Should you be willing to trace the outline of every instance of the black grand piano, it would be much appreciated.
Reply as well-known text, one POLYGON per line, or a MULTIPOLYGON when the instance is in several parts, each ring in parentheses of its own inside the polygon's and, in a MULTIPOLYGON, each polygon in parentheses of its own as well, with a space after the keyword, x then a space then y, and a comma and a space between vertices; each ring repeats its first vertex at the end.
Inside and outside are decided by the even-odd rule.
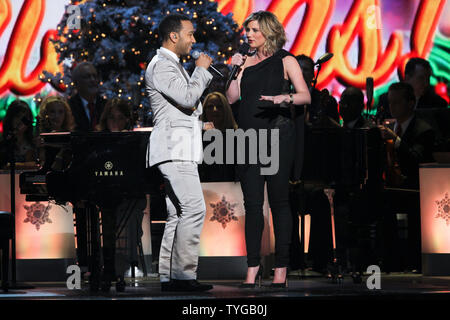
POLYGON ((79 200, 84 200, 96 202, 101 201, 107 201, 117 196, 131 197, 144 194, 150 187, 148 177, 149 172, 145 166, 147 144, 150 132, 130 131, 132 132, 101 132, 83 133, 71 132, 41 134, 45 147, 71 149, 72 157, 71 162, 64 171, 48 171, 26 172, 20 176, 20 183, 21 193, 26 194, 29 199, 41 197, 54 200, 75 202, 79 200))
MULTIPOLYGON (((20 189, 28 201, 54 200, 57 204, 69 202, 76 206, 81 202, 87 210, 86 226, 88 235, 88 254, 89 268, 91 272, 91 290, 95 290, 99 282, 99 272, 100 253, 98 219, 98 208, 114 207, 119 199, 133 199, 145 197, 145 194, 161 194, 162 177, 156 169, 146 169, 146 161, 147 147, 150 131, 130 131, 126 132, 100 132, 82 133, 72 132, 40 134, 46 148, 70 150, 71 154, 70 162, 64 170, 58 171, 45 169, 33 172, 25 172, 20 175, 20 189)), ((119 224, 116 234, 116 238, 124 228, 128 217, 119 224)), ((134 209, 131 201, 129 212, 134 209)), ((42 167, 49 168, 49 164, 42 167)), ((144 264, 144 272, 147 272, 144 264)))

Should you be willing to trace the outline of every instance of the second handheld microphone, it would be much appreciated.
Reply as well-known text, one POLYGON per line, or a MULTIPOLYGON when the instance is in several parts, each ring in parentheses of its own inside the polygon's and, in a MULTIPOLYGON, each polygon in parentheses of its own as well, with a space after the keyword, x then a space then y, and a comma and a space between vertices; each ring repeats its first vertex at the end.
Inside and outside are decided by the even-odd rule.
MULTIPOLYGON (((211 65, 210 64, 209 69, 210 69, 220 76, 220 77, 224 78, 224 75, 218 70, 213 66, 211 65)), ((193 51, 191 55, 196 61, 200 56, 201 52, 197 51, 193 51)))

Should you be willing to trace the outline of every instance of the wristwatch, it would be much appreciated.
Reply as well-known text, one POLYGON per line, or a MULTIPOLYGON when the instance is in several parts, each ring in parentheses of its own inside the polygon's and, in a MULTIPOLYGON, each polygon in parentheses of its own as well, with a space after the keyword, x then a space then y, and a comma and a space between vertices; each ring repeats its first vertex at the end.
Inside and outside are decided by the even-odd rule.
POLYGON ((294 103, 294 100, 292 92, 290 95, 289 93, 290 101, 289 103, 292 104, 294 103))

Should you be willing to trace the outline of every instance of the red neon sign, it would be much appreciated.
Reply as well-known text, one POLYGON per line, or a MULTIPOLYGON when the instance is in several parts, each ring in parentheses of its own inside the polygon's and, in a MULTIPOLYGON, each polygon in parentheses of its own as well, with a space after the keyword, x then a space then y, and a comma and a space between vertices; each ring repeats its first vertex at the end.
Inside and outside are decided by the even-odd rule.
MULTIPOLYGON (((375 85, 379 85, 388 79, 396 68, 402 75, 406 59, 416 56, 425 58, 431 49, 433 37, 446 0, 422 0, 418 8, 413 25, 409 53, 402 55, 403 38, 400 32, 393 32, 385 48, 383 50, 380 29, 370 27, 366 22, 372 18, 370 8, 379 6, 379 0, 355 0, 342 24, 332 26, 327 38, 327 51, 334 53, 334 58, 324 65, 318 80, 318 87, 325 87, 334 77, 343 83, 364 88, 366 77, 373 77, 375 85), (356 68, 351 67, 347 55, 349 49, 358 36, 359 42, 359 62, 356 68)), ((0 95, 8 90, 20 95, 28 95, 39 91, 45 84, 38 79, 43 70, 55 73, 62 70, 57 61, 57 54, 49 39, 56 36, 56 30, 48 30, 41 43, 41 57, 39 63, 29 75, 25 74, 29 57, 45 12, 45 0, 24 0, 23 4, 9 41, 3 63, 0 67, 0 95)), ((275 14, 285 27, 301 4, 306 4, 305 15, 290 50, 294 55, 305 54, 314 57, 319 43, 334 11, 336 0, 300 0, 294 1, 272 0, 267 9, 275 14)), ((245 19, 253 10, 253 0, 218 0, 218 10, 225 14, 233 11, 236 22, 241 25, 245 19)), ((0 37, 11 19, 11 7, 10 0, 2 0, 0 4, 0 37)))
MULTIPOLYGON (((57 54, 49 39, 56 35, 56 30, 48 30, 41 42, 41 57, 39 63, 30 74, 25 75, 25 71, 29 57, 45 12, 45 0, 25 0, 17 19, 11 35, 3 62, 0 68, 0 94, 8 90, 19 95, 28 95, 39 91, 46 84, 39 80, 39 76, 44 69, 52 73, 60 71, 57 62, 57 54)), ((11 5, 9 0, 0 2, 0 37, 11 19, 11 5)))
MULTIPOLYGON (((365 88, 366 77, 373 77, 375 86, 386 81, 396 68, 402 76, 406 60, 412 57, 421 57, 425 58, 431 49, 433 37, 446 0, 422 0, 417 10, 413 26, 409 53, 402 56, 403 38, 400 32, 393 32, 385 49, 382 48, 382 38, 380 28, 371 27, 367 21, 373 20, 373 7, 379 8, 379 0, 355 0, 342 24, 332 26, 327 38, 327 51, 334 53, 334 57, 324 65, 318 80, 318 87, 324 87, 334 78, 345 84, 351 85, 361 88, 365 88), (357 37, 359 38, 359 61, 357 68, 352 68, 347 57, 348 50, 357 37)), ((303 54, 314 57, 317 47, 321 40, 325 29, 334 11, 336 0, 300 0, 294 1, 272 0, 267 9, 275 14, 282 23, 286 27, 297 9, 302 5, 306 5, 305 14, 290 51, 294 55, 303 54)), ((240 13, 234 15, 235 20, 241 25, 245 19, 248 12, 252 12, 253 1, 229 0, 217 0, 221 12, 226 14, 231 11, 240 13)))

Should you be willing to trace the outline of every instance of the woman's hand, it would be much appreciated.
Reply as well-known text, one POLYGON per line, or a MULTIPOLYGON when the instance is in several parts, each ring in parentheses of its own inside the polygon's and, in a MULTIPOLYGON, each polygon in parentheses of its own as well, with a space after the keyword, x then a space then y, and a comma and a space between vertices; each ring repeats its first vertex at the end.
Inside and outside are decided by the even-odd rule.
POLYGON ((271 101, 275 104, 279 104, 284 103, 282 102, 289 103, 290 101, 290 96, 288 95, 278 95, 276 96, 260 96, 259 100, 270 101, 271 101))
POLYGON ((214 124, 213 122, 204 122, 203 125, 203 130, 208 130, 215 129, 214 124))
POLYGON ((239 53, 235 53, 232 57, 231 61, 231 65, 233 65, 242 66, 245 62, 247 58, 246 54, 245 56, 239 53))

